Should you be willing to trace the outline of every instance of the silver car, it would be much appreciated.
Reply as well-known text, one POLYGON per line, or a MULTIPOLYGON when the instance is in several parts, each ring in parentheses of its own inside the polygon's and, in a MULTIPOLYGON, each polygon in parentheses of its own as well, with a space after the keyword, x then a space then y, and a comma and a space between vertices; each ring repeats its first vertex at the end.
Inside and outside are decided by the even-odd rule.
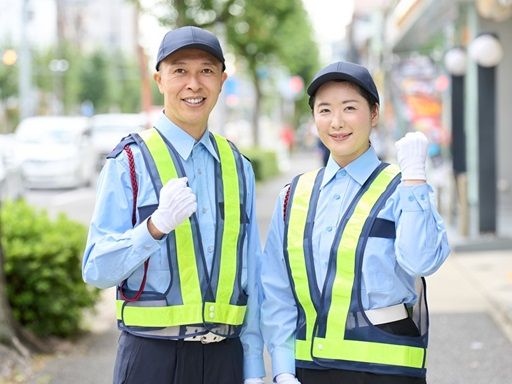
POLYGON ((95 152, 91 143, 89 119, 84 117, 64 116, 37 116, 24 119, 17 128, 15 134, 17 145, 18 155, 22 162, 22 172, 27 188, 73 188, 90 185, 96 176, 95 167, 95 152))
POLYGON ((137 133, 146 128, 149 121, 147 117, 141 113, 110 113, 108 114, 99 114, 92 117, 91 122, 91 130, 92 142, 97 155, 97 167, 101 168, 105 161, 106 156, 112 151, 122 138, 132 133, 137 133))

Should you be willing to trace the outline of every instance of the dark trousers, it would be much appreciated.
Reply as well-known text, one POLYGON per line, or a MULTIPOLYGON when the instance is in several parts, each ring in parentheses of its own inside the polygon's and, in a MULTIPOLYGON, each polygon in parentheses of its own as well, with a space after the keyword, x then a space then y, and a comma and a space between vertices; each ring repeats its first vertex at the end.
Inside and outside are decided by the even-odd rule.
MULTIPOLYGON (((337 369, 320 370, 314 369, 306 369, 297 367, 296 371, 296 375, 299 381, 303 384, 426 384, 426 379, 422 378, 406 376, 388 375, 374 374, 366 372, 356 371, 352 371, 337 369)), ((419 336, 419 332, 414 323, 410 318, 381 325, 377 325, 380 329, 397 335, 414 336, 419 336)))
POLYGON ((243 350, 239 338, 227 339, 217 343, 203 344, 197 341, 176 341, 138 337, 122 331, 119 339, 119 343, 114 372, 114 384, 239 384, 243 382, 243 350))
POLYGON ((407 376, 383 375, 373 374, 364 372, 341 370, 337 369, 321 370, 297 368, 296 375, 298 380, 303 384, 425 384, 427 380, 420 378, 407 376))

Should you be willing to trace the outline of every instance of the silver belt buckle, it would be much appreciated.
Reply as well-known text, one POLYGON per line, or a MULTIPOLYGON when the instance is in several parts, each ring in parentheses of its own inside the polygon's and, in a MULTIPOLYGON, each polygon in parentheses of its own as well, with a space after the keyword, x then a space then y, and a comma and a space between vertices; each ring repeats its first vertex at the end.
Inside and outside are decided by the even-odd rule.
POLYGON ((200 337, 200 342, 203 344, 207 344, 217 342, 219 342, 225 339, 225 337, 219 336, 210 332, 206 333, 208 334, 202 335, 200 337))

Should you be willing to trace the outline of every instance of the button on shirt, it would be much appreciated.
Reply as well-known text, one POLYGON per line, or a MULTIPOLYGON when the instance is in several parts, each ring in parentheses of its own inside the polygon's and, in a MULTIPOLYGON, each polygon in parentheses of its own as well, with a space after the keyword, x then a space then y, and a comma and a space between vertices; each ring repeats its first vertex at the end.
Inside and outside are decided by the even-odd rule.
MULTIPOLYGON (((165 237, 161 240, 155 240, 148 232, 146 220, 132 228, 131 217, 133 199, 128 161, 124 150, 116 158, 107 160, 98 180, 96 204, 92 219, 86 248, 83 261, 83 277, 85 281, 100 288, 116 286, 129 277, 128 284, 130 289, 137 290, 143 275, 143 264, 147 257, 151 254, 145 290, 164 292, 170 282, 168 259, 166 253, 165 237)), ((210 140, 208 130, 198 141, 173 124, 162 114, 155 126, 173 145, 181 158, 190 187, 195 194, 198 202, 197 218, 199 225, 205 259, 209 272, 211 268, 215 249, 216 213, 214 165, 219 159, 210 140)), ((243 158, 248 196, 246 211, 249 223, 243 249, 242 285, 249 296, 245 323, 240 336, 244 349, 244 363, 245 377, 263 377, 265 374, 262 357, 263 345, 259 329, 259 308, 257 302, 256 265, 261 253, 254 204, 255 195, 254 174, 249 162, 243 158)), ((157 205, 157 198, 140 152, 137 146, 132 145, 139 190, 137 201, 137 207, 157 205)))
MULTIPOLYGON (((417 299, 414 285, 415 277, 429 275, 438 269, 450 252, 443 221, 435 209, 433 191, 428 184, 405 186, 400 184, 377 216, 392 221, 396 224, 396 239, 369 238, 364 254, 362 270, 362 304, 365 310, 390 306, 401 303, 413 303, 417 299)), ((290 286, 283 254, 284 223, 283 218, 283 204, 287 188, 284 188, 277 200, 262 259, 262 274, 261 281, 264 299, 261 307, 262 329, 272 359, 273 376, 286 372, 295 373, 294 348, 294 335, 297 317, 296 305, 290 286)), ((330 157, 324 173, 313 228, 312 241, 316 282, 321 292, 326 275, 330 251, 338 225, 352 199, 380 162, 373 149, 370 149, 343 169, 330 157)))

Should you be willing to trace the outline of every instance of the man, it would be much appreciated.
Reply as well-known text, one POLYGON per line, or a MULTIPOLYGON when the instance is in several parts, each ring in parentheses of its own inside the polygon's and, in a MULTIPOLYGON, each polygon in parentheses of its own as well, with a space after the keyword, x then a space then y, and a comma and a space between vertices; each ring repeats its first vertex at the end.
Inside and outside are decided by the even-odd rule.
POLYGON ((248 383, 261 383, 264 375, 255 276, 260 247, 254 207, 255 189, 254 174, 250 164, 229 141, 208 131, 207 126, 209 115, 216 103, 226 77, 223 52, 217 38, 207 30, 188 26, 168 32, 162 40, 157 57, 155 80, 164 98, 164 111, 154 128, 126 137, 109 156, 99 179, 96 205, 91 224, 83 264, 83 277, 86 282, 101 288, 117 286, 117 321, 121 331, 114 373, 114 383, 181 383, 194 384, 213 383, 240 384, 246 378, 248 383))

